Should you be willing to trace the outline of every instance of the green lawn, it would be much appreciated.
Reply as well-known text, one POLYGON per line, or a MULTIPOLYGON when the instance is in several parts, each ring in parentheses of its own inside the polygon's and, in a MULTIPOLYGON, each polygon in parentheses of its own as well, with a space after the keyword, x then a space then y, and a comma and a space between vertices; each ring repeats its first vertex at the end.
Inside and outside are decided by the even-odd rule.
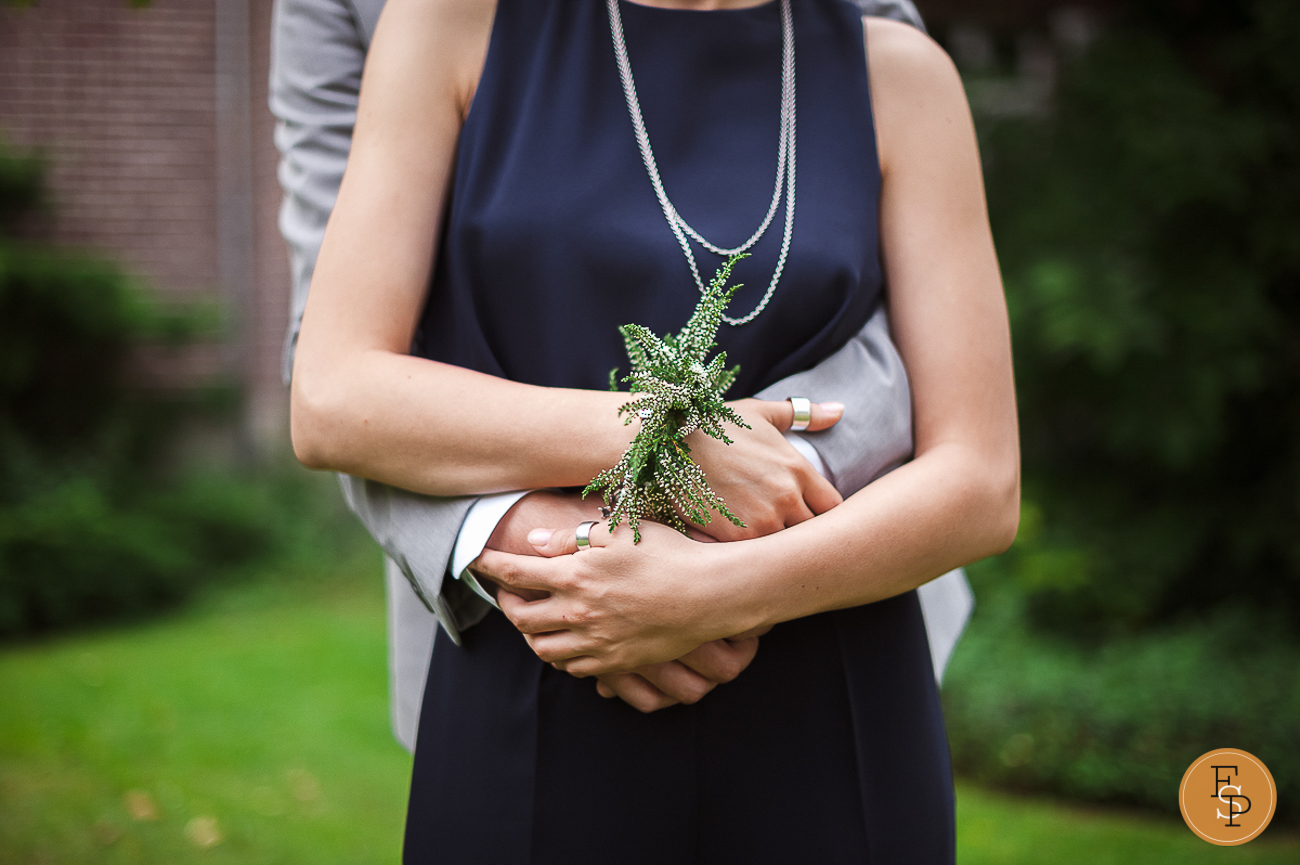
POLYGON ((164 621, 3 651, 0 665, 0 863, 26 863, 376 863, 397 863, 410 760, 388 733, 382 593, 377 570, 361 575, 334 577, 297 600, 286 590, 243 588, 164 621))
POLYGON ((1089 865, 1206 865, 1213 863, 1247 863, 1251 865, 1294 865, 1300 861, 1300 837, 1271 826, 1260 838, 1240 847, 1217 847, 1196 838, 1179 818, 1142 813, 1136 816, 1114 809, 1067 804, 1056 801, 1012 796, 958 784, 958 858, 960 865, 1057 865, 1061 863, 1085 863, 1089 865))
MULTIPOLYGON (((229 590, 177 615, 150 623, 0 650, 0 861, 6 865, 93 863, 313 863, 397 863, 410 760, 388 735, 382 601, 378 568, 369 558, 319 582, 250 586, 229 590)), ((1009 797, 962 785, 958 790, 961 865, 1037 863, 1292 863, 1300 861, 1300 839, 1274 829, 1244 848, 1216 848, 1199 841, 1174 819, 1009 797)))

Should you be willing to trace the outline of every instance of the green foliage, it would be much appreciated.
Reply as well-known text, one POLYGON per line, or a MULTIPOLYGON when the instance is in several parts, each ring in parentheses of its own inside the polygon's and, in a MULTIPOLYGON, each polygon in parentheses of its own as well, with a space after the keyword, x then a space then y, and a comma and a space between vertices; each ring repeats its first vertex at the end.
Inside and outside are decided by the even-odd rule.
POLYGON ((317 512, 301 482, 179 472, 171 451, 187 425, 217 422, 225 388, 153 388, 142 384, 136 361, 142 347, 166 350, 212 330, 212 316, 202 310, 165 307, 109 263, 20 239, 23 220, 42 205, 41 164, 35 157, 11 155, 0 146, 0 637, 37 632, 95 619, 136 614, 170 604, 260 558, 291 551, 301 530, 292 515, 317 512))
POLYGON ((1300 715, 1300 647, 1287 639, 1283 618, 1236 606, 1093 647, 1044 636, 1026 627, 1022 600, 995 561, 972 569, 980 607, 945 677, 943 699, 956 770, 979 781, 1026 791, 1047 791, 1085 800, 1125 802, 1177 813, 1177 791, 1183 773, 1196 757, 1213 747, 1241 747, 1266 761, 1279 787, 1279 822, 1300 822, 1300 743, 1294 726, 1300 715))
MULTIPOLYGON (((640 430, 618 463, 592 480, 583 495, 600 489, 612 510, 608 525, 612 532, 625 518, 634 532, 634 541, 640 543, 639 522, 644 519, 655 520, 688 532, 682 514, 699 525, 711 521, 714 509, 738 526, 745 525, 710 487, 702 470, 690 457, 691 449, 684 439, 697 429, 730 445, 722 425, 723 420, 748 428, 742 417, 724 403, 723 396, 734 380, 739 367, 727 368, 725 351, 709 360, 724 312, 739 285, 726 286, 732 269, 741 256, 733 256, 719 269, 681 332, 661 339, 640 325, 631 324, 620 327, 632 365, 630 374, 622 379, 639 396, 619 407, 620 416, 627 414, 626 424, 640 419, 640 430)), ((611 372, 611 390, 617 390, 617 369, 611 372)))
POLYGON ((1011 552, 972 571, 980 607, 944 681, 946 718, 958 770, 978 779, 1024 789, 1175 810, 1177 784, 1192 759, 1213 747, 1231 745, 1261 755, 1279 783, 1283 820, 1300 821, 1300 745, 1294 725, 1300 712, 1300 344, 1300 7, 1288 0, 1218 3, 1140 0, 1083 55, 1064 63, 1049 112, 1041 117, 980 121, 991 211, 1012 319, 1026 489, 1020 533, 1011 552))
POLYGON ((290 468, 256 477, 228 473, 189 471, 177 477, 153 477, 149 483, 111 485, 92 475, 77 475, 13 503, 0 506, 0 638, 65 628, 85 622, 136 616, 173 606, 214 582, 231 579, 268 562, 320 564, 355 542, 361 530, 344 512, 331 478, 307 475, 290 468))
POLYGON ((1029 520, 1005 567, 1030 598, 1030 615, 1039 628, 1091 640, 1134 631, 1233 599, 1261 609, 1280 609, 1300 623, 1300 328, 1300 27, 1300 7, 1286 0, 1225 4, 1179 4, 1147 0, 1084 55, 1064 67, 1052 109, 1046 117, 982 123, 991 215, 1005 275, 1013 329, 1029 520))
POLYGON ((111 265, 75 253, 0 240, 0 405, 0 444, 12 459, 16 451, 34 459, 59 459, 76 454, 86 463, 117 459, 135 463, 171 434, 182 415, 194 412, 198 395, 131 388, 125 381, 133 354, 141 345, 179 343, 204 326, 201 316, 160 306, 111 265))
POLYGON ((13 153, 0 139, 0 230, 11 228, 13 224, 19 217, 40 209, 44 205, 43 184, 43 166, 35 155, 13 153))

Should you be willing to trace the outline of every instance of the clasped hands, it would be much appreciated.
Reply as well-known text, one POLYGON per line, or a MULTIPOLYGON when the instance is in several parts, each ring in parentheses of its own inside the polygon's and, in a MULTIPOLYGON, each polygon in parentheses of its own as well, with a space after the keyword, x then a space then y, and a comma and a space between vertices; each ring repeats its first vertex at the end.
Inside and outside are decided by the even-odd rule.
MULTIPOLYGON (((709 568, 716 563, 704 543, 737 541, 770 534, 829 510, 843 499, 781 435, 793 422, 791 403, 747 399, 731 403, 753 429, 729 429, 730 446, 697 432, 687 441, 713 487, 747 524, 743 529, 719 517, 707 525, 693 527, 693 541, 663 525, 643 523, 641 544, 634 546, 624 525, 611 536, 603 520, 591 532, 592 549, 576 555, 576 526, 587 520, 600 520, 598 502, 572 493, 538 491, 521 498, 499 523, 482 554, 470 566, 476 574, 496 585, 498 603, 541 659, 576 676, 596 676, 598 693, 607 698, 618 697, 644 713, 699 700, 718 685, 735 679, 754 659, 762 631, 728 619, 723 590, 709 568)), ((839 420, 843 407, 835 403, 814 404, 809 431, 827 429, 839 420)))

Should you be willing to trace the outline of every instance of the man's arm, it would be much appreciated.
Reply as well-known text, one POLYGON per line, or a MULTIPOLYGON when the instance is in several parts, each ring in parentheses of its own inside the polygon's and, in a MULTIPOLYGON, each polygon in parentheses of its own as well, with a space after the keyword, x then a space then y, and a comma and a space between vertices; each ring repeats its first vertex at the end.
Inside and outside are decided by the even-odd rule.
POLYGON ((906 461, 912 454, 911 396, 906 372, 890 336, 887 314, 883 306, 845 346, 813 368, 783 379, 758 394, 759 399, 778 400, 793 396, 804 396, 815 402, 835 400, 847 406, 839 422, 828 429, 801 436, 820 456, 831 481, 845 498, 867 485, 871 481, 906 461))
MULTIPOLYGON (((348 158, 368 40, 382 3, 349 3, 344 0, 278 0, 274 12, 269 106, 277 120, 275 140, 281 155, 278 175, 284 194, 278 224, 290 250, 293 282, 291 317, 285 348, 284 376, 288 379, 298 331, 316 258, 348 158)), ((443 588, 443 579, 461 523, 474 502, 474 497, 427 497, 359 478, 340 476, 345 498, 364 525, 409 581, 416 594, 456 640, 461 629, 479 621, 489 607, 460 586, 443 588)))
POLYGON ((924 32, 928 32, 913 0, 848 0, 861 9, 863 16, 887 18, 911 25, 924 32))
POLYGON ((309 287, 328 218, 334 206, 350 148, 366 46, 351 6, 343 0, 277 0, 273 13, 269 101, 270 110, 277 120, 274 136, 281 157, 277 174, 283 193, 278 225, 290 251, 293 293, 282 375, 288 384, 296 342, 309 287))

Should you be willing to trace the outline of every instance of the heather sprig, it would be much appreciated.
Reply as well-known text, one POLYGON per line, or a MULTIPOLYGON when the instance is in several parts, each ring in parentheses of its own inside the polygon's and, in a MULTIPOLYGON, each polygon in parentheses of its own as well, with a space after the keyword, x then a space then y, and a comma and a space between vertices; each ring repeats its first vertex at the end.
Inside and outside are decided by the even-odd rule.
POLYGON ((641 429, 616 465, 596 476, 583 492, 601 491, 611 511, 608 528, 612 531, 625 519, 634 531, 634 542, 640 543, 639 523, 645 519, 663 522, 686 534, 687 526, 682 514, 698 525, 710 522, 715 510, 739 527, 745 525, 710 487, 703 471, 692 459, 685 438, 697 429, 728 444, 732 443, 722 427, 723 420, 749 429, 743 418, 723 402, 723 395, 734 381, 739 367, 727 368, 725 351, 708 360, 708 355, 716 346, 716 335, 724 312, 739 285, 726 286, 733 267, 741 255, 731 257, 716 273, 682 331, 659 338, 643 326, 631 324, 620 327, 632 367, 628 375, 619 380, 617 368, 610 373, 611 390, 617 390, 620 382, 628 384, 636 397, 618 408, 620 416, 627 415, 626 424, 640 419, 641 429))

